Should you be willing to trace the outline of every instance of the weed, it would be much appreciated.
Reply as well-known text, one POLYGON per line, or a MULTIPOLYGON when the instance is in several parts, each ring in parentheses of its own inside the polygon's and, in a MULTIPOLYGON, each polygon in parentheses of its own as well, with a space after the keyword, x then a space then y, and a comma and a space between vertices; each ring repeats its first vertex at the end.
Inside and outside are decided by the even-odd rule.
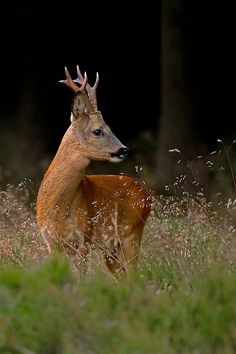
POLYGON ((235 353, 236 344, 235 337, 236 322, 235 299, 236 288, 235 275, 236 253, 235 207, 236 201, 233 197, 213 202, 208 199, 199 185, 193 194, 185 191, 186 177, 179 175, 173 185, 168 187, 172 195, 153 195, 153 208, 145 228, 139 256, 138 271, 130 272, 128 280, 116 282, 104 272, 100 254, 96 251, 91 252, 87 277, 81 282, 72 271, 68 259, 62 255, 49 255, 46 243, 39 233, 36 225, 34 205, 31 194, 32 185, 25 181, 16 186, 10 185, 0 193, 0 353, 102 353, 130 354, 181 353, 235 353))

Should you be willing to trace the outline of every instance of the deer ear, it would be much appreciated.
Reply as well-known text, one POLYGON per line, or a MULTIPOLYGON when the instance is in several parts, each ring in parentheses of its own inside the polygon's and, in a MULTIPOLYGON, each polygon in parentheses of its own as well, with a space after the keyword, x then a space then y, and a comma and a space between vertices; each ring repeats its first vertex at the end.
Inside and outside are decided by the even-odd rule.
POLYGON ((79 119, 82 114, 84 113, 85 109, 85 104, 86 106, 84 94, 79 91, 74 98, 72 102, 72 106, 71 110, 74 118, 77 119, 79 119))

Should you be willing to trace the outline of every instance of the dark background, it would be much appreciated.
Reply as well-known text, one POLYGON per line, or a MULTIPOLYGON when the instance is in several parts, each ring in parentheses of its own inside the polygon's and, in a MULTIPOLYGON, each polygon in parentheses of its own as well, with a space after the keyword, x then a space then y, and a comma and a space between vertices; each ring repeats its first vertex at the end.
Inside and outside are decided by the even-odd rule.
POLYGON ((17 120, 17 111, 22 103, 22 93, 30 87, 29 95, 24 95, 24 99, 35 101, 31 103, 35 105, 34 114, 29 120, 32 124, 37 125, 48 150, 54 149, 69 123, 72 94, 69 89, 57 82, 65 77, 64 66, 68 67, 72 75, 76 75, 76 65, 79 64, 82 71, 86 71, 92 84, 97 70, 100 76, 100 82, 97 95, 99 107, 102 111, 105 120, 121 138, 127 140, 135 137, 137 133, 144 129, 156 129, 159 106, 159 18, 160 14, 158 8, 155 4, 146 6, 136 4, 128 8, 124 2, 106 2, 105 6, 98 2, 77 2, 58 4, 54 6, 44 6, 39 3, 19 3, 2 12, 2 17, 8 18, 8 25, 2 23, 1 36, 1 45, 2 79, 4 83, 1 98, 1 111, 7 113, 12 112, 17 120))
MULTIPOLYGON (((75 68, 78 63, 82 71, 86 70, 91 84, 95 79, 96 70, 100 75, 100 82, 98 90, 98 104, 105 120, 123 143, 129 145, 129 141, 137 139, 143 131, 150 131, 155 141, 158 137, 161 101, 161 51, 162 45, 161 26, 162 2, 140 3, 130 4, 124 1, 114 2, 68 2, 46 5, 41 2, 26 2, 7 3, 1 11, 1 80, 0 120, 1 138, 7 132, 18 132, 12 142, 17 150, 19 136, 29 142, 29 146, 39 144, 41 151, 51 154, 55 152, 62 137, 69 124, 70 110, 72 94, 68 88, 57 82, 64 77, 64 66, 66 65, 74 77, 76 73, 75 68)), ((235 19, 233 3, 209 3, 178 1, 181 5, 180 23, 185 54, 185 65, 189 95, 194 112, 192 118, 199 148, 204 144, 210 151, 218 146, 217 139, 222 139, 226 142, 231 142, 235 137, 236 118, 235 93, 235 19)))

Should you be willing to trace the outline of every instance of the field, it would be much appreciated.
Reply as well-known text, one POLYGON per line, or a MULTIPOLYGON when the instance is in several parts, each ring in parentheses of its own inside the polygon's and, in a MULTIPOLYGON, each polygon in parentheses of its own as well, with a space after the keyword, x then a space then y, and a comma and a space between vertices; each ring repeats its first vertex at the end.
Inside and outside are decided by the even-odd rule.
POLYGON ((235 201, 219 202, 217 208, 200 193, 182 198, 158 196, 155 200, 152 213, 146 226, 139 258, 138 271, 128 274, 128 279, 118 282, 109 275, 101 262, 99 253, 93 252, 90 259, 88 274, 86 280, 80 281, 71 268, 68 259, 62 254, 49 255, 47 245, 38 232, 35 222, 34 203, 30 203, 31 197, 30 182, 24 181, 15 187, 10 185, 0 193, 0 330, 0 353, 31 354, 35 353, 92 354, 117 354, 226 353, 236 353, 236 283, 235 279, 236 243, 234 219, 234 209, 235 201))

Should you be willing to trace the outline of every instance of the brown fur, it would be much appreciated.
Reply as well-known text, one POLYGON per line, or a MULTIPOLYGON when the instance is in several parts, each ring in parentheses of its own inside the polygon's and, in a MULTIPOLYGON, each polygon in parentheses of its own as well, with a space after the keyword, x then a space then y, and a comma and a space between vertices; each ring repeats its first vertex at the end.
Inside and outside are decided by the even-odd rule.
POLYGON ((136 264, 144 226, 150 211, 151 203, 151 198, 149 193, 138 180, 128 176, 110 175, 85 175, 85 171, 91 159, 114 161, 110 154, 124 147, 111 131, 104 121, 100 112, 93 112, 87 117, 85 108, 88 97, 84 93, 79 93, 79 100, 73 102, 76 107, 72 107, 72 112, 80 112, 77 114, 73 113, 71 125, 63 138, 58 150, 45 175, 38 193, 36 209, 37 213, 37 220, 39 227, 46 236, 64 246, 69 253, 75 254, 79 252, 85 262, 90 246, 97 247, 103 250, 108 269, 115 274, 129 265, 136 264), (104 135, 100 140, 90 133, 97 128, 102 128, 104 135))

